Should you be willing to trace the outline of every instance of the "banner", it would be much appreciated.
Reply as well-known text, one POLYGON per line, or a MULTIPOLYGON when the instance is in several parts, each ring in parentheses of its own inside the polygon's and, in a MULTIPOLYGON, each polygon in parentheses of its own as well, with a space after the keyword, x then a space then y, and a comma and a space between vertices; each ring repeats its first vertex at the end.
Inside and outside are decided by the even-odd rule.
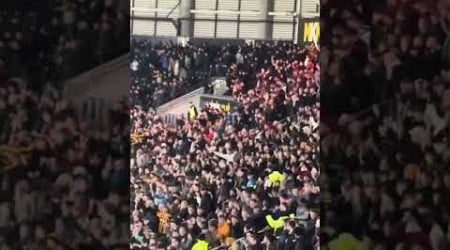
POLYGON ((200 107, 203 108, 207 106, 210 106, 216 109, 222 110, 222 111, 226 112, 230 112, 234 107, 239 106, 237 102, 233 100, 233 98, 226 96, 203 95, 202 95, 200 98, 200 107))
POLYGON ((318 18, 305 18, 300 20, 299 31, 298 35, 299 33, 298 41, 299 39, 299 44, 312 43, 318 44, 319 43, 320 35, 320 19, 318 18))
POLYGON ((136 144, 142 141, 143 138, 145 137, 144 134, 140 133, 131 133, 130 136, 130 141, 132 145, 136 144))

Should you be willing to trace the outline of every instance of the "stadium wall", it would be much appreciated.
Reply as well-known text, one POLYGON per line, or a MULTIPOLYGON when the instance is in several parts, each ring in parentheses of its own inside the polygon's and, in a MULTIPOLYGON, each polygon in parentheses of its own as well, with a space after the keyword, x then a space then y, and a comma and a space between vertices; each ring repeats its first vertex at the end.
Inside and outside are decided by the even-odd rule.
POLYGON ((187 94, 177 98, 157 108, 157 113, 168 123, 172 124, 176 121, 176 117, 177 117, 183 114, 187 114, 187 111, 190 104, 188 103, 192 102, 198 109, 200 106, 200 98, 204 91, 203 87, 195 90, 187 94))
POLYGON ((318 17, 320 12, 319 0, 218 0, 214 1, 208 0, 185 0, 181 1, 173 0, 130 0, 131 14, 131 34, 136 35, 145 35, 157 37, 171 37, 178 36, 196 38, 213 38, 279 40, 294 40, 297 35, 298 18, 305 18, 318 17))
POLYGON ((113 106, 127 95, 130 87, 130 74, 129 65, 130 61, 129 54, 126 54, 109 62, 99 66, 89 71, 68 80, 64 82, 64 90, 63 94, 65 98, 74 104, 79 110, 80 116, 83 116, 89 120, 98 123, 104 123, 108 117, 108 108, 113 106))

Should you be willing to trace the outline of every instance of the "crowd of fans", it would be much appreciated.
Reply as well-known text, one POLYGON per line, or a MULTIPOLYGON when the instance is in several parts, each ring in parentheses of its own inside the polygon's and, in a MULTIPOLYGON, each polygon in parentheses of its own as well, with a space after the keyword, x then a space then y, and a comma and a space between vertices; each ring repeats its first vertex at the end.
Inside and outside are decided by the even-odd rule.
MULTIPOLYGON (((191 44, 184 46, 179 45, 147 47, 149 52, 143 56, 144 60, 153 60, 150 66, 161 73, 149 75, 147 81, 161 87, 164 80, 154 79, 159 75, 172 75, 179 88, 184 88, 183 82, 176 77, 175 68, 186 70, 188 76, 198 68, 186 65, 195 65, 208 71, 208 77, 224 72, 232 97, 240 104, 228 113, 208 105, 198 108, 198 114, 191 119, 181 114, 174 125, 164 123, 162 117, 155 112, 155 106, 141 107, 135 99, 135 106, 130 110, 132 133, 139 135, 131 150, 131 245, 133 249, 218 249, 318 249, 319 213, 318 161, 319 145, 318 127, 319 117, 319 78, 318 49, 314 47, 295 45, 289 42, 257 42, 237 46, 225 45, 213 52, 205 45, 198 46, 191 44), (198 59, 202 53, 208 59, 202 62, 215 62, 209 69, 198 59), (146 57, 152 53, 161 57, 154 56, 146 57)), ((139 92, 141 85, 134 83, 135 98, 146 95, 139 92)))
POLYGON ((43 88, 42 93, 37 93, 30 89, 26 82, 18 78, 9 78, 4 61, 0 68, 0 130, 0 249, 124 249, 128 247, 129 237, 129 195, 128 191, 129 171, 127 164, 130 149, 126 147, 129 136, 128 109, 125 104, 112 111, 113 124, 106 127, 97 127, 78 119, 77 111, 63 99, 58 88, 49 84, 43 88))
POLYGON ((353 249, 405 249, 440 250, 449 249, 450 239, 448 201, 444 198, 450 187, 450 177, 448 173, 450 145, 448 124, 449 120, 450 94, 448 39, 450 6, 448 1, 403 0, 397 1, 322 1, 321 8, 322 31, 321 50, 322 69, 321 112, 322 119, 321 128, 321 198, 324 209, 321 241, 324 249, 335 249, 341 244, 360 245, 353 249))
POLYGON ((125 104, 113 113, 114 122, 106 128, 94 127, 79 120, 75 110, 62 99, 59 87, 45 81, 64 78, 115 56, 128 46, 128 39, 115 39, 128 33, 128 4, 124 1, 24 1, 9 7, 10 1, 2 1, 0 9, 0 56, 4 59, 0 64, 1 187, 0 200, 0 248, 17 249, 20 245, 30 249, 59 249, 63 246, 100 249, 130 242, 133 249, 188 249, 206 242, 211 249, 230 245, 233 249, 317 249, 319 242, 319 220, 323 222, 320 244, 331 249, 340 244, 339 239, 371 249, 448 249, 450 239, 448 201, 444 198, 450 187, 449 162, 450 74, 446 69, 450 60, 449 46, 450 8, 445 0, 321 1, 321 53, 314 47, 305 48, 286 42, 259 42, 237 46, 157 44, 134 40, 132 56, 133 84, 131 92, 131 130, 140 136, 131 149, 131 178, 126 167, 129 150, 122 141, 128 141, 129 129, 126 124, 128 109, 125 104), (229 113, 207 106, 201 109, 193 120, 180 115, 175 126, 164 123, 153 108, 208 82, 211 76, 226 76, 230 94, 240 105, 229 113), (24 75, 28 81, 10 79, 8 75, 24 75), (324 213, 320 218, 318 213, 319 191, 324 213), (319 109, 322 114, 321 141, 319 146, 319 109), (322 76, 320 105, 319 100, 319 71, 322 76))
POLYGON ((92 1, 80 0, 50 0, 38 1, 21 0, 12 2, 4 1, 0 2, 0 57, 7 61, 12 75, 26 76, 37 89, 44 81, 66 79, 103 63, 128 51, 129 45, 129 4, 123 1, 113 0, 96 0, 92 1))
POLYGON ((112 123, 102 128, 84 121, 76 108, 62 97, 61 81, 123 53, 129 48, 128 2, 109 0, 88 1, 82 0, 67 0, 35 1, 21 0, 17 1, 0 1, 0 117, 0 234, 0 249, 126 249, 129 245, 129 170, 128 166, 129 150, 126 145, 129 137, 128 106, 123 103, 111 112, 112 123))
POLYGON ((208 87, 208 81, 211 77, 220 76, 225 76, 228 64, 234 59, 233 51, 228 51, 230 46, 222 47, 203 44, 194 47, 191 43, 187 46, 171 42, 165 42, 153 43, 147 39, 133 37, 131 44, 132 58, 131 65, 133 84, 130 98, 134 105, 139 105, 146 109, 150 107, 156 107, 200 87, 208 87))

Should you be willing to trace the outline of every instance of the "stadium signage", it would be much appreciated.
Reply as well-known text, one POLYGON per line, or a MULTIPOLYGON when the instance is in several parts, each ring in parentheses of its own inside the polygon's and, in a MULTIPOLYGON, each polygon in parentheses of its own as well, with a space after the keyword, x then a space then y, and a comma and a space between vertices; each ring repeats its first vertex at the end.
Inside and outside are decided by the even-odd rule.
POLYGON ((225 112, 230 112, 233 108, 237 106, 238 103, 231 98, 232 97, 222 96, 206 95, 202 95, 200 98, 200 107, 203 108, 207 107, 207 106, 224 111, 225 112))
POLYGON ((221 95, 227 91, 228 89, 225 77, 216 77, 211 80, 211 86, 213 87, 213 91, 215 95, 221 95))
POLYGON ((304 19, 300 20, 299 30, 299 43, 310 43, 312 42, 317 44, 319 42, 320 36, 320 22, 318 18, 314 18, 310 19, 304 19))

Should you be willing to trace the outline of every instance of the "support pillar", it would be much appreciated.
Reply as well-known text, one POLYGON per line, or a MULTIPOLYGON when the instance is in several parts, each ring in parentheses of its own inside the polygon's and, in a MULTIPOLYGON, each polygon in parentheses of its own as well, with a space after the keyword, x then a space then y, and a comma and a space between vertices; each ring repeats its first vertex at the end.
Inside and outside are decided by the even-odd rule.
POLYGON ((191 38, 193 35, 193 31, 194 21, 192 20, 192 16, 193 16, 190 12, 191 10, 195 8, 195 0, 180 0, 180 10, 179 17, 181 20, 179 23, 179 30, 180 28, 179 36, 183 37, 187 37, 191 38))
POLYGON ((259 9, 260 13, 259 18, 259 20, 263 21, 260 23, 259 33, 259 37, 264 40, 270 40, 272 39, 273 27, 273 16, 270 16, 269 13, 270 12, 274 10, 274 0, 260 0, 259 9))

